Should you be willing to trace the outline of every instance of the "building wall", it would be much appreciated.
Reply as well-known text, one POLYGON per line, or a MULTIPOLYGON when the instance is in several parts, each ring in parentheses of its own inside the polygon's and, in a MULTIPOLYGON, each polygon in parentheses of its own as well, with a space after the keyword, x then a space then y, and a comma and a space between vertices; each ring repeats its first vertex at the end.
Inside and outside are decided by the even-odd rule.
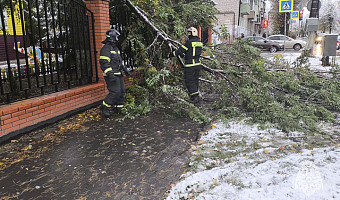
MULTIPOLYGON (((2 23, 1 16, 0 18, 0 66, 4 64, 1 61, 6 61, 7 58, 5 44, 5 39, 3 33, 3 27, 5 27, 7 43, 8 47, 8 56, 10 60, 16 59, 16 52, 14 48, 15 41, 14 34, 14 29, 15 27, 16 41, 19 42, 23 43, 23 38, 22 25, 21 18, 19 10, 19 3, 15 3, 14 6, 13 10, 16 12, 13 13, 14 19, 14 26, 13 28, 11 9, 7 6, 3 11, 3 17, 4 17, 3 21, 5 22, 3 26, 2 23)), ((18 53, 18 55, 20 59, 24 58, 23 54, 18 53)), ((7 64, 7 62, 4 63, 7 64)))
MULTIPOLYGON (((17 3, 16 4, 12 3, 14 4, 14 9, 13 7, 14 12, 13 14, 14 18, 15 26, 13 27, 11 9, 7 7, 7 8, 3 10, 3 14, 4 18, 6 33, 8 35, 14 35, 14 30, 13 28, 15 28, 15 31, 16 35, 23 35, 22 28, 21 15, 20 17, 19 6, 21 4, 17 3)), ((1 22, 0 23, 0 35, 3 35, 3 26, 1 22)), ((24 19, 24 16, 23 17, 24 19)))
MULTIPOLYGON (((0 66, 7 65, 7 61, 6 46, 7 43, 7 51, 9 59, 10 60, 15 60, 16 62, 16 54, 18 54, 19 59, 21 59, 25 58, 25 55, 21 53, 15 51, 14 45, 15 43, 15 39, 13 35, 8 35, 6 36, 7 42, 6 44, 5 41, 4 36, 0 35, 0 66)), ((21 35, 17 36, 16 37, 16 41, 21 43, 22 45, 23 43, 23 36, 21 35)), ((23 62, 22 64, 24 64, 23 62)))
MULTIPOLYGON (((234 39, 237 34, 238 15, 239 11, 239 1, 237 0, 214 0, 215 4, 216 2, 216 7, 219 12, 216 16, 218 20, 218 21, 215 27, 216 27, 217 30, 219 26, 224 25, 228 28, 228 30, 232 37, 231 39, 234 39)), ((218 40, 216 39, 216 35, 212 37, 214 38, 215 37, 214 41, 218 40)))
MULTIPOLYGON (((251 35, 255 32, 259 35, 261 21, 258 22, 259 25, 256 25, 256 22, 252 22, 248 17, 248 15, 243 15, 239 13, 240 9, 240 0, 214 0, 214 1, 219 12, 216 16, 218 20, 216 26, 225 25, 227 26, 231 34, 235 36, 231 39, 233 39, 240 36, 241 33, 244 33, 247 37, 247 35, 251 35)), ((248 3, 253 5, 250 9, 255 11, 255 16, 254 21, 260 14, 261 8, 263 8, 263 0, 242 0, 243 3, 248 3)))
MULTIPOLYGON (((233 20, 231 19, 233 18, 229 15, 225 15, 225 13, 231 13, 229 12, 235 13, 235 19, 236 23, 238 21, 239 5, 239 0, 214 0, 216 3, 216 7, 220 14, 218 15, 219 21, 219 22, 223 23, 223 21, 233 20)), ((236 24, 237 26, 237 23, 236 24)))

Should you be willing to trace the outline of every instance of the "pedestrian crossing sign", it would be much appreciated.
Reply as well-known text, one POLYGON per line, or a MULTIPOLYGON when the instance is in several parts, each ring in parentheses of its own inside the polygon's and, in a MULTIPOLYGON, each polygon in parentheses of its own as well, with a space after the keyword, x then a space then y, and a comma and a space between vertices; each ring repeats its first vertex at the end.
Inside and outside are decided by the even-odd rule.
POLYGON ((279 8, 279 12, 292 12, 293 10, 293 0, 280 0, 279 8))
POLYGON ((299 19, 299 11, 294 11, 292 12, 291 13, 291 19, 299 19))

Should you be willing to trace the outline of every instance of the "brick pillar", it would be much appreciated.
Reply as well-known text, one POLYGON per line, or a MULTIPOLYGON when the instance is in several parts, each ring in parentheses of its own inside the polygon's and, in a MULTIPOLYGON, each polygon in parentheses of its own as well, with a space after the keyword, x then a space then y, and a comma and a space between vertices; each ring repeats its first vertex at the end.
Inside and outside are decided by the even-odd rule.
POLYGON ((198 26, 197 28, 198 34, 198 36, 201 40, 202 38, 202 34, 201 33, 202 29, 201 26, 198 26))
POLYGON ((213 31, 210 27, 208 30, 208 45, 212 45, 212 37, 213 31))
MULTIPOLYGON (((98 52, 94 52, 93 43, 93 41, 91 41, 91 45, 92 47, 93 53, 97 53, 96 54, 97 61, 93 59, 93 66, 95 66, 95 62, 97 62, 98 70, 99 82, 105 81, 104 80, 102 74, 101 76, 102 71, 100 68, 99 59, 99 55, 100 51, 103 46, 102 41, 105 40, 106 36, 106 31, 110 28, 109 7, 109 0, 86 0, 86 5, 89 10, 93 13, 95 22, 94 23, 95 40, 96 44, 96 51, 98 52)), ((91 39, 93 35, 92 30, 92 23, 90 23, 90 29, 91 39)))

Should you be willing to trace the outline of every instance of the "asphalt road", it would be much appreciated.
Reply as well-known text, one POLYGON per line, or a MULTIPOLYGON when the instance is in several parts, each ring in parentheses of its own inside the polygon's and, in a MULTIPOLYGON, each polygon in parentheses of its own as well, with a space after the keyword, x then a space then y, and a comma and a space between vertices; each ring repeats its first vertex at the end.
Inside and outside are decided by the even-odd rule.
POLYGON ((0 146, 0 158, 1 162, 0 169, 0 199, 22 199, 27 200, 32 199, 36 200, 57 199, 108 199, 123 200, 148 199, 153 200, 162 198, 171 185, 178 180, 188 163, 190 146, 197 138, 198 133, 203 130, 203 126, 184 118, 167 118, 163 112, 153 112, 146 116, 140 117, 133 120, 129 119, 119 123, 113 118, 107 119, 97 118, 98 107, 87 112, 65 120, 45 128, 34 131, 0 146))

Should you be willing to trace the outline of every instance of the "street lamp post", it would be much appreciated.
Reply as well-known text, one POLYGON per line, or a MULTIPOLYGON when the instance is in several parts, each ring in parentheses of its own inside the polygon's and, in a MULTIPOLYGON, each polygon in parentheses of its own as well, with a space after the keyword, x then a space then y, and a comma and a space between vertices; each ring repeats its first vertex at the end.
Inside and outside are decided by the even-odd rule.
POLYGON ((329 13, 328 18, 330 25, 330 34, 332 30, 332 24, 334 19, 332 15, 331 16, 329 13))
MULTIPOLYGON (((284 35, 286 35, 286 28, 287 24, 286 17, 286 12, 283 14, 285 14, 284 19, 284 35)), ((286 40, 284 40, 284 49, 283 49, 285 52, 285 44, 286 40)))

